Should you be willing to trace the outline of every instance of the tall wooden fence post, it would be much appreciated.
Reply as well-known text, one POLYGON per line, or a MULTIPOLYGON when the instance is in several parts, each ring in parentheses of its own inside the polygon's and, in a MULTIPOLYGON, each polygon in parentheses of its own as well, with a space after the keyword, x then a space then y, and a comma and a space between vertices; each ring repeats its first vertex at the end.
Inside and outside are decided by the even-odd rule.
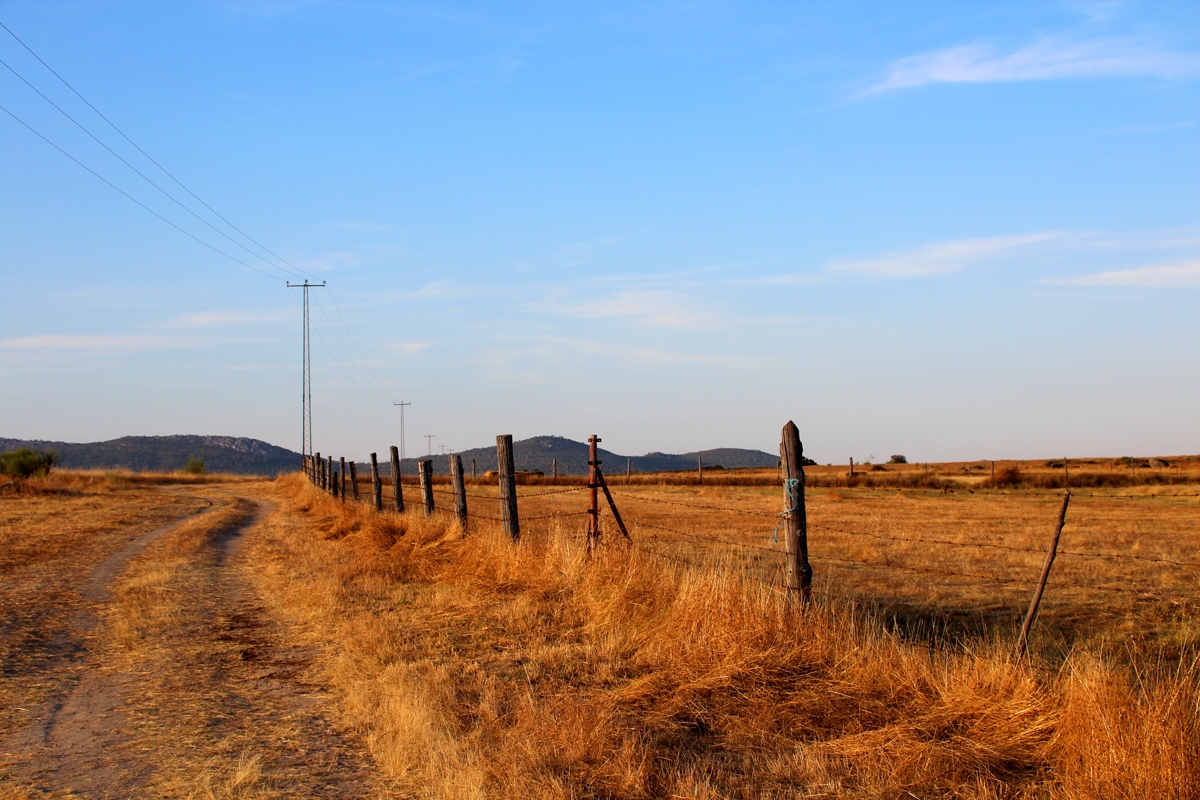
POLYGON ((335 471, 333 468, 333 458, 331 455, 327 457, 327 473, 328 479, 326 489, 332 495, 336 496, 336 489, 334 484, 335 478, 335 471))
POLYGON ((803 450, 796 425, 790 420, 783 428, 780 452, 784 467, 784 495, 787 510, 784 518, 786 534, 786 577, 790 598, 798 597, 802 605, 807 605, 811 596, 812 568, 808 558, 807 525, 805 499, 805 474, 803 468, 803 450))
POLYGON ((557 458, 552 456, 552 482, 557 483, 558 472, 557 467, 557 458))
POLYGON ((319 452, 314 454, 314 485, 320 488, 324 489, 322 475, 324 463, 319 452))
POLYGON ((515 540, 519 539, 520 533, 515 476, 515 462, 511 434, 497 436, 497 451, 500 503, 504 531, 515 540))
POLYGON ((458 454, 451 454, 450 459, 450 468, 455 507, 455 513, 464 534, 468 531, 468 520, 467 501, 464 482, 462 459, 458 454))
POLYGON ((419 478, 425 517, 432 516, 435 510, 435 505, 432 487, 432 471, 433 463, 431 459, 427 459, 419 461, 419 478))
POLYGON ((340 475, 339 498, 344 504, 346 496, 347 470, 346 458, 340 457, 340 475))
POLYGON ((393 490, 394 510, 398 513, 403 513, 405 509, 402 490, 401 469, 399 451, 396 446, 390 446, 390 462, 393 490))
POLYGON ((477 477, 476 472, 476 459, 472 457, 472 477, 473 479, 477 477))
POLYGON ((359 502, 360 498, 359 488, 357 478, 356 463, 353 459, 349 462, 350 480, 353 494, 353 498, 356 503, 359 502))
POLYGON ((598 458, 598 444, 601 440, 598 436, 593 435, 588 438, 589 446, 589 480, 588 484, 589 492, 589 522, 587 544, 587 550, 589 554, 598 544, 600 536, 598 495, 599 482, 598 477, 599 467, 601 463, 598 458))
POLYGON ((1016 660, 1023 658, 1027 648, 1029 634, 1040 604, 1056 554, 1058 544, 1064 524, 1070 497, 1070 489, 1065 491, 1054 531, 1040 577, 1021 629, 1016 648, 1016 660))
POLYGON ((372 477, 373 503, 377 512, 382 512, 382 489, 378 466, 377 453, 370 453, 372 477))

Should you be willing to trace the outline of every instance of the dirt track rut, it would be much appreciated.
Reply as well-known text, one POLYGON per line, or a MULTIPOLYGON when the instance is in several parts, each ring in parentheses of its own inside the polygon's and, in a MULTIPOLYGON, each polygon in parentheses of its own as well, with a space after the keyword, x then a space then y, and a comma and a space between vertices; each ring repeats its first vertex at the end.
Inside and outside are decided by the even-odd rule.
POLYGON ((360 745, 329 721, 325 696, 307 675, 312 653, 290 645, 284 629, 266 614, 249 579, 246 542, 270 511, 269 500, 216 494, 203 511, 234 505, 244 511, 238 520, 220 530, 184 567, 176 567, 175 583, 162 589, 187 597, 171 626, 156 632, 132 660, 116 660, 104 627, 112 624, 112 606, 122 579, 154 566, 154 557, 169 557, 170 535, 194 515, 145 533, 113 553, 94 569, 80 592, 85 602, 70 625, 69 676, 40 707, 27 709, 29 724, 0 734, 0 756, 19 783, 55 796, 90 798, 204 796, 237 796, 251 790, 258 797, 366 797, 371 782, 368 761, 360 745))

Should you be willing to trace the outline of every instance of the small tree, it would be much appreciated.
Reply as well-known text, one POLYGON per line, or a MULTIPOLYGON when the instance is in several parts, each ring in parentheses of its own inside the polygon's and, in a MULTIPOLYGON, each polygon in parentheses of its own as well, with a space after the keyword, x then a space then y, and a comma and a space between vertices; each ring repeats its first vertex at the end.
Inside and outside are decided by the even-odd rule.
POLYGON ((0 473, 20 479, 24 479, 34 476, 46 475, 59 460, 58 454, 53 451, 37 451, 27 448, 20 448, 0 454, 0 473))
POLYGON ((894 464, 907 464, 908 462, 906 456, 899 454, 894 454, 890 456, 889 463, 894 464))
POLYGON ((205 474, 205 465, 203 456, 198 457, 190 457, 186 465, 183 470, 184 474, 201 475, 205 474))

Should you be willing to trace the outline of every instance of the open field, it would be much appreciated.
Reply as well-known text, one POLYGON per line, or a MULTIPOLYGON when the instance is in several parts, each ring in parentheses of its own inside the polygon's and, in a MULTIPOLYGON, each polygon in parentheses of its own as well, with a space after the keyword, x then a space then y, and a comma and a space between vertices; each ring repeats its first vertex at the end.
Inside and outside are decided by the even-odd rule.
POLYGON ((446 512, 426 520, 406 485, 410 514, 396 515, 328 497, 296 476, 268 481, 54 475, 0 501, 4 531, 2 632, 4 718, 0 736, 0 797, 697 797, 1200 797, 1200 677, 1194 665, 1196 577, 1200 562, 1196 485, 1138 485, 1100 492, 1076 489, 1061 546, 1058 560, 1027 664, 1012 664, 1008 650, 1058 510, 1059 490, 810 487, 808 507, 817 601, 804 615, 786 611, 777 586, 781 549, 770 541, 784 497, 776 487, 612 481, 614 495, 635 540, 627 549, 607 517, 605 543, 591 560, 584 555, 586 493, 579 486, 521 486, 522 542, 515 546, 498 530, 494 488, 473 484, 467 537, 446 512))

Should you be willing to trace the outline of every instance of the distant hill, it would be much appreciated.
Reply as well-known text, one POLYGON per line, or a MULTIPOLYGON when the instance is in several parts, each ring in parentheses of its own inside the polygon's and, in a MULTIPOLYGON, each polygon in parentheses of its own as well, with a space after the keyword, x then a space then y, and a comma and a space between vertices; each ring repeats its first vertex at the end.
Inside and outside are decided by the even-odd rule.
POLYGON ((301 454, 259 440, 241 437, 176 435, 155 437, 131 436, 97 443, 74 443, 0 438, 0 452, 25 447, 40 450, 54 450, 62 457, 58 467, 66 469, 127 469, 135 471, 175 471, 183 468, 191 457, 204 458, 206 471, 251 475, 273 476, 279 473, 297 471, 301 462, 301 454))
MULTIPOLYGON (((628 458, 634 472, 653 472, 695 469, 699 458, 707 468, 722 467, 727 469, 777 467, 779 457, 759 450, 723 448, 680 454, 670 454, 655 452, 640 456, 625 456, 600 448, 599 455, 606 474, 624 474, 628 458)), ((585 475, 588 470, 588 444, 557 436, 540 436, 514 442, 514 460, 517 471, 540 471, 550 475, 553 459, 557 459, 558 472, 562 475, 585 475)), ((497 468, 495 446, 459 451, 466 473, 470 474, 472 458, 476 463, 477 475, 497 468)), ((449 472, 447 456, 436 455, 432 457, 435 475, 449 472)), ((415 475, 419 458, 406 458, 401 466, 402 474, 415 475)), ((387 452, 379 452, 383 474, 389 474, 387 452)))

